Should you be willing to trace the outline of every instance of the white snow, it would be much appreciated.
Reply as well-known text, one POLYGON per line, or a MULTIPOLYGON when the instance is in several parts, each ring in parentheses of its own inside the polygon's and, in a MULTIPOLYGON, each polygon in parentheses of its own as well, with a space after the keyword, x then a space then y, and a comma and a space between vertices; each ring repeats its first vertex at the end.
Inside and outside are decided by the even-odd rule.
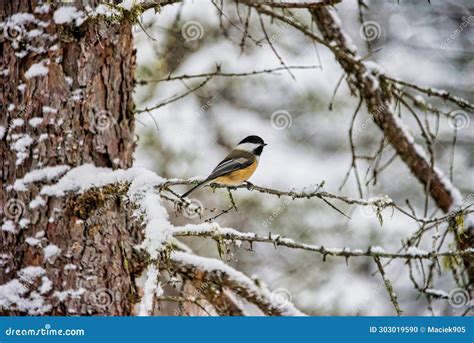
POLYGON ((44 275, 45 274, 45 270, 41 267, 37 266, 29 266, 27 267, 22 269, 18 272, 18 276, 19 276, 21 280, 31 283, 33 283, 35 280, 37 278, 44 275))
POLYGON ((32 30, 27 32, 27 35, 29 39, 32 39, 39 36, 43 34, 43 31, 39 29, 34 29, 32 30))
POLYGON ((291 316, 303 316, 306 315, 297 309, 288 301, 283 302, 281 301, 272 301, 281 298, 264 288, 259 288, 252 280, 242 273, 225 264, 220 260, 202 257, 184 252, 178 252, 176 251, 171 254, 171 259, 187 265, 189 265, 207 272, 221 272, 226 274, 233 281, 243 286, 256 296, 264 301, 268 302, 272 307, 277 308, 286 315, 291 316))
POLYGON ((374 246, 370 248, 370 251, 374 253, 385 253, 385 251, 382 247, 378 246, 374 246))
POLYGON ((55 114, 59 111, 57 109, 47 106, 43 106, 42 109, 43 113, 48 114, 55 114))
POLYGON ((156 183, 164 181, 153 173, 143 168, 131 168, 127 170, 112 170, 108 168, 95 167, 93 164, 85 164, 72 169, 55 184, 50 186, 42 187, 41 194, 53 196, 63 196, 69 191, 77 191, 82 192, 93 187, 99 187, 118 182, 131 182, 136 178, 145 184, 149 180, 156 183))
POLYGON ((158 254, 162 249, 164 244, 171 236, 172 227, 168 220, 168 214, 166 210, 161 204, 161 200, 158 194, 144 192, 142 193, 134 193, 129 191, 129 197, 139 205, 137 216, 144 215, 145 233, 145 237, 141 245, 141 247, 149 253, 152 260, 158 259, 158 254))
POLYGON ((45 201, 41 196, 37 195, 29 204, 29 208, 34 209, 38 207, 43 206, 47 203, 45 201))
POLYGON ((44 14, 49 12, 50 10, 50 4, 46 3, 43 4, 36 7, 34 12, 38 14, 44 14))
POLYGON ((366 68, 371 70, 372 71, 377 74, 386 74, 384 68, 379 64, 373 61, 363 61, 362 63, 364 64, 366 68))
POLYGON ((0 140, 3 139, 4 135, 5 137, 6 130, 4 126, 0 126, 0 140))
POLYGON ((70 86, 73 84, 73 79, 71 77, 67 76, 64 77, 64 78, 67 84, 70 86))
POLYGON ((159 251, 163 245, 171 236, 172 227, 168 220, 168 214, 165 208, 161 204, 160 196, 154 190, 154 186, 166 181, 154 173, 143 168, 132 168, 125 170, 114 170, 96 167, 90 164, 86 164, 72 169, 65 175, 54 185, 48 185, 43 187, 40 194, 51 196, 63 196, 69 191, 75 191, 82 192, 94 186, 99 187, 118 182, 131 182, 128 192, 128 197, 138 205, 138 209, 134 215, 137 219, 143 217, 145 228, 145 237, 142 243, 142 248, 146 249, 152 259, 157 258, 159 251))
POLYGON ((19 224, 20 228, 24 229, 30 224, 30 220, 25 218, 21 218, 23 219, 20 219, 19 224))
POLYGON ((54 297, 57 297, 60 302, 64 301, 68 298, 75 298, 77 299, 81 297, 86 291, 83 287, 76 289, 70 289, 63 291, 55 291, 53 294, 54 297))
POLYGON ((100 4, 95 8, 94 13, 97 15, 107 15, 109 12, 109 6, 102 4, 100 4))
POLYGON ((160 285, 158 281, 159 271, 153 263, 148 266, 147 272, 146 279, 144 287, 144 293, 143 297, 140 302, 139 315, 142 316, 146 316, 150 315, 153 308, 153 304, 155 296, 158 297, 163 294, 163 290, 160 285))
POLYGON ((424 105, 426 105, 426 103, 425 99, 420 95, 418 94, 414 96, 415 101, 419 104, 424 105))
POLYGON ((6 220, 2 225, 2 231, 13 233, 15 233, 17 232, 16 229, 14 222, 11 220, 6 220))
POLYGON ((412 246, 408 248, 406 252, 408 255, 417 256, 421 256, 428 255, 428 252, 425 251, 413 246, 412 246))
POLYGON ((28 122, 30 125, 31 126, 36 128, 39 125, 43 122, 43 118, 39 117, 35 117, 31 118, 28 122))
POLYGON ((72 94, 71 99, 78 102, 82 100, 83 98, 83 90, 81 89, 77 89, 72 92, 72 94))
POLYGON ((79 11, 73 6, 65 6, 58 8, 54 13, 53 18, 55 23, 58 24, 67 24, 72 23, 74 22, 76 26, 80 26, 83 22, 85 20, 84 13, 85 12, 79 11))
POLYGON ((27 288, 17 279, 13 279, 7 283, 0 286, 0 308, 5 309, 10 309, 14 305, 20 302, 21 296, 27 292, 27 288))
POLYGON ((450 194, 453 200, 453 201, 449 209, 449 211, 455 210, 457 207, 461 206, 462 202, 463 202, 463 198, 460 191, 452 184, 450 180, 439 168, 435 166, 434 170, 438 177, 441 181, 446 189, 450 194))
POLYGON ((437 297, 444 298, 449 298, 449 294, 443 290, 434 289, 430 288, 429 288, 424 291, 428 294, 431 294, 437 297))
POLYGON ((39 239, 32 237, 27 237, 25 240, 25 242, 31 246, 35 246, 39 244, 41 242, 40 239, 39 239))
POLYGON ((47 276, 43 276, 42 279, 42 283, 38 290, 40 293, 41 294, 45 294, 52 290, 52 285, 53 285, 51 281, 47 276))
POLYGON ((45 260, 49 260, 53 257, 54 257, 60 253, 60 251, 59 247, 53 244, 50 244, 44 248, 43 251, 44 258, 45 260))
POLYGON ((19 118, 15 118, 17 119, 13 119, 11 123, 11 127, 13 128, 20 127, 24 125, 24 120, 19 118))
POLYGON ((70 169, 70 167, 66 165, 59 165, 57 166, 45 167, 41 169, 36 169, 29 172, 22 178, 15 181, 13 188, 17 191, 27 191, 27 185, 35 182, 42 181, 49 181, 54 179, 60 176, 70 169))
POLYGON ((44 76, 48 74, 48 69, 46 65, 46 61, 44 60, 42 61, 34 64, 30 66, 30 67, 25 74, 25 77, 28 79, 39 76, 44 76))
POLYGON ((30 13, 22 12, 18 12, 20 13, 16 13, 9 17, 7 24, 12 26, 15 25, 24 25, 29 23, 35 21, 35 16, 30 13))
POLYGON ((141 0, 123 0, 119 5, 119 6, 128 11, 129 11, 136 5, 142 2, 141 0))
POLYGON ((0 308, 7 310, 16 310, 28 313, 28 315, 41 315, 46 313, 51 310, 51 305, 46 304, 40 293, 44 293, 51 289, 52 285, 48 278, 45 275, 45 271, 43 268, 35 266, 30 266, 20 270, 17 274, 18 278, 10 280, 7 284, 0 285, 0 308), (40 284, 37 292, 34 288, 34 284, 38 278, 41 278, 41 286, 40 284))
MULTIPOLYGON (((213 222, 211 223, 187 224, 183 226, 175 227, 172 230, 173 235, 178 235, 181 233, 215 233, 223 235, 227 235, 226 234, 239 237, 243 239, 246 238, 251 238, 255 236, 252 232, 241 232, 236 230, 232 228, 225 227, 221 227, 217 222, 213 222)), ((270 237, 273 239, 277 239, 280 235, 271 235, 270 237)), ((281 240, 287 240, 292 241, 286 238, 282 238, 281 240)))

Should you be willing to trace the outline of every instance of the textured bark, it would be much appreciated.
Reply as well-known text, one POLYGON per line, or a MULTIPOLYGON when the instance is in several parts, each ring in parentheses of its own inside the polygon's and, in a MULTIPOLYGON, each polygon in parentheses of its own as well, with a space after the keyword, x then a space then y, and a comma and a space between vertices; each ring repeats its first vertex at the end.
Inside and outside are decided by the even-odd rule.
POLYGON ((7 129, 0 143, 2 224, 4 228, 14 228, 12 232, 1 230, 0 263, 0 286, 20 282, 26 289, 21 296, 21 304, 15 300, 0 308, 1 315, 34 314, 64 315, 73 314, 131 315, 136 296, 132 258, 132 246, 142 241, 140 230, 129 220, 130 216, 119 195, 121 191, 117 186, 91 190, 79 196, 55 197, 40 196, 45 202, 36 207, 34 201, 46 180, 25 185, 27 190, 14 190, 11 186, 29 172, 46 167, 62 165, 73 167, 87 163, 110 168, 126 168, 131 166, 134 147, 134 125, 132 96, 135 60, 130 23, 123 20, 119 22, 106 22, 100 18, 86 21, 79 27, 73 24, 56 25, 52 19, 57 1, 52 3, 49 13, 33 13, 39 2, 32 0, 0 2, 1 21, 6 22, 14 13, 26 12, 34 15, 36 19, 25 24, 23 30, 5 33, 1 47, 1 61, 2 77, 0 93, 2 107, 0 125, 7 129), (47 67, 48 74, 29 78, 26 73, 33 64, 42 62, 47 67), (29 136, 33 140, 22 152, 14 149, 20 139, 27 141, 29 136), (31 266, 42 267, 44 271, 24 276, 31 266), (44 32, 32 39, 26 33, 34 28, 44 32), (43 118, 35 128, 28 121, 35 117, 43 118), (53 251, 56 245, 60 252, 48 258, 44 252, 53 251), (15 125, 15 119, 24 119, 23 125, 15 125), (26 50, 24 58, 14 54, 26 50))
MULTIPOLYGON (((404 162, 410 169, 413 174, 423 185, 425 190, 435 201, 438 207, 445 212, 451 211, 454 200, 452 190, 447 187, 424 156, 418 151, 402 129, 397 125, 392 105, 394 98, 391 88, 391 84, 386 82, 382 77, 371 74, 354 51, 349 47, 339 24, 334 19, 329 9, 323 7, 311 11, 316 23, 324 38, 337 57, 338 61, 347 74, 349 85, 354 92, 358 92, 365 101, 366 105, 374 120, 404 162), (374 80, 378 81, 379 86, 374 85, 374 80)), ((462 250, 474 247, 474 228, 469 228, 464 232, 456 234, 458 248, 462 250)), ((464 264, 470 279, 471 284, 474 283, 474 258, 465 255, 464 264)))

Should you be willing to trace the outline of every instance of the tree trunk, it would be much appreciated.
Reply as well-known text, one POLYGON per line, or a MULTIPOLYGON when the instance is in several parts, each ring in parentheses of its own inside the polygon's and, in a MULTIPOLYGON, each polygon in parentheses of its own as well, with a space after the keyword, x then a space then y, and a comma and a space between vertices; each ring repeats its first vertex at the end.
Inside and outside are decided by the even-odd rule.
MULTIPOLYGON (((5 23, 1 47, 1 114, 0 125, 1 183, 2 191, 0 201, 2 211, 0 259, 0 315, 32 314, 65 315, 133 315, 133 305, 136 295, 134 279, 137 272, 131 263, 133 246, 141 241, 141 231, 132 222, 119 195, 121 191, 117 186, 91 190, 76 196, 48 196, 39 193, 45 184, 62 175, 67 169, 87 163, 110 168, 127 168, 131 166, 134 147, 134 124, 132 95, 135 62, 130 21, 106 21, 99 17, 81 22, 80 17, 64 24, 53 16, 60 5, 42 6, 35 0, 1 2, 1 21, 5 23)), ((62 6, 75 6, 69 3, 62 6)))

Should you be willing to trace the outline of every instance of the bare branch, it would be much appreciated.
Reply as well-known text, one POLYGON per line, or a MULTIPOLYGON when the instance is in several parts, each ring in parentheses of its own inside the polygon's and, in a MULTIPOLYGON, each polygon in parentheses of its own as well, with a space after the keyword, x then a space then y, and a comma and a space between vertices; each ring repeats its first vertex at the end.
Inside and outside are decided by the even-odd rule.
POLYGON ((206 84, 208 83, 211 78, 212 77, 207 77, 205 80, 196 86, 190 89, 184 93, 183 94, 174 96, 152 107, 147 108, 139 110, 135 110, 135 113, 141 113, 151 111, 162 107, 171 103, 179 100, 183 98, 201 88, 206 84))
POLYGON ((218 76, 219 77, 241 77, 257 75, 264 74, 277 75, 279 74, 274 74, 275 72, 288 69, 310 69, 321 68, 315 65, 311 65, 309 66, 292 66, 272 68, 247 72, 237 73, 225 73, 220 71, 220 68, 217 68, 214 72, 198 74, 190 75, 185 74, 176 76, 169 75, 168 77, 160 79, 144 80, 137 81, 137 84, 142 85, 152 83, 171 81, 189 79, 218 76))
POLYGON ((255 4, 248 0, 238 0, 241 2, 256 9, 258 12, 279 20, 291 26, 300 31, 313 40, 319 43, 328 47, 329 48, 328 44, 321 38, 312 32, 308 27, 301 23, 293 19, 264 7, 259 4, 255 4))
MULTIPOLYGON (((280 8, 285 8, 308 9, 314 9, 325 6, 331 6, 337 4, 341 2, 341 0, 325 0, 321 1, 315 2, 310 1, 288 2, 274 2, 268 1, 262 2, 266 5, 271 7, 280 8)), ((261 3, 261 1, 257 1, 256 3, 261 3)))
POLYGON ((291 77, 295 80, 295 78, 294 76, 284 62, 284 61, 280 55, 278 53, 269 37, 264 24, 261 14, 259 12, 258 16, 262 31, 264 34, 266 40, 271 49, 280 62, 282 66, 286 69, 291 77))

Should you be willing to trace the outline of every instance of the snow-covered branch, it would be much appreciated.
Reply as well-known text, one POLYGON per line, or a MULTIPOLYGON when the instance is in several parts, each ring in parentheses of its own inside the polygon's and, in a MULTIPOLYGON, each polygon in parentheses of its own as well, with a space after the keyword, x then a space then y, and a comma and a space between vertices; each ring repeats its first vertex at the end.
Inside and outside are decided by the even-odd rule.
MULTIPOLYGON (((329 199, 339 201, 348 205, 371 206, 375 208, 379 212, 386 208, 393 207, 405 215, 418 222, 426 224, 431 224, 444 222, 460 214, 468 214, 474 212, 472 203, 463 204, 454 208, 449 212, 442 216, 431 218, 420 218, 411 213, 395 202, 387 196, 383 196, 366 199, 357 198, 331 193, 323 190, 324 182, 318 185, 306 187, 300 190, 293 189, 288 191, 281 190, 250 184, 245 184, 237 186, 226 186, 213 183, 207 187, 215 189, 224 188, 230 190, 236 190, 241 189, 279 197, 288 197, 294 200, 299 199, 311 199, 313 198, 325 200, 329 199)), ((156 186, 158 189, 169 190, 171 186, 182 185, 193 185, 203 180, 187 180, 181 179, 179 180, 168 180, 161 184, 156 186)), ((178 199, 168 199, 172 201, 181 201, 178 199)), ((183 201, 184 205, 187 202, 183 201)))
POLYGON ((216 223, 201 225, 187 225, 174 231, 172 236, 179 237, 205 237, 214 239, 219 244, 226 241, 231 241, 236 242, 245 241, 250 243, 252 248, 252 243, 268 243, 274 245, 275 247, 280 246, 314 252, 323 255, 324 259, 328 256, 342 257, 346 258, 353 257, 366 257, 389 258, 414 259, 431 259, 445 257, 451 257, 474 256, 474 249, 470 249, 463 251, 429 252, 412 247, 401 253, 386 252, 380 247, 370 247, 364 250, 359 249, 341 248, 331 248, 322 246, 296 242, 292 239, 273 234, 267 236, 263 236, 250 232, 240 232, 231 228, 222 228, 216 223))
POLYGON ((264 314, 274 316, 305 316, 292 303, 271 292, 262 284, 259 285, 248 277, 232 268, 221 261, 215 259, 207 258, 184 252, 173 252, 170 257, 170 268, 190 279, 197 279, 202 282, 215 283, 230 290, 239 296, 256 305, 264 314))
POLYGON ((425 94, 429 96, 437 97, 455 104, 461 108, 467 110, 474 111, 474 105, 468 101, 462 98, 455 95, 451 94, 447 91, 429 87, 425 87, 417 85, 418 84, 411 83, 398 79, 382 74, 381 78, 400 85, 411 88, 425 94))

